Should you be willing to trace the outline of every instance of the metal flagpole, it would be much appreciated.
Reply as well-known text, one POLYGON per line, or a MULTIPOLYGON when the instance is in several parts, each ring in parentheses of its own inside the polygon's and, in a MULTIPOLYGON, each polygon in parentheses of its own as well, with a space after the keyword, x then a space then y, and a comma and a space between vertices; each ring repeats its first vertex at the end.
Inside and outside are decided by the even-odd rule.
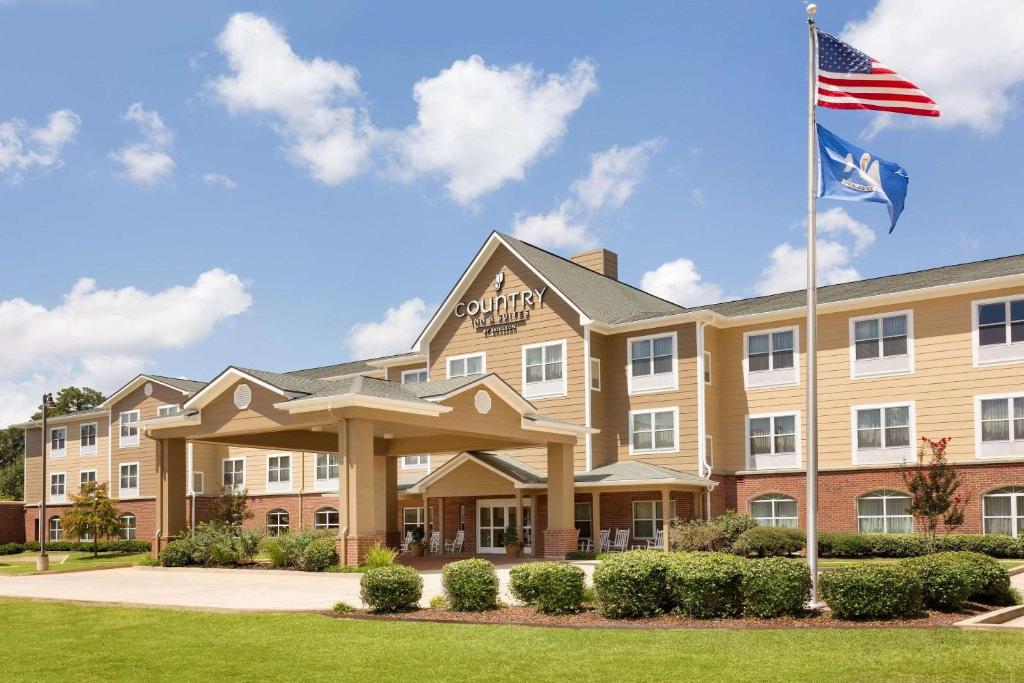
POLYGON ((817 5, 809 4, 806 9, 808 14, 808 33, 809 41, 807 161, 808 167, 807 264, 807 321, 806 370, 807 392, 806 437, 807 455, 806 467, 807 499, 806 507, 807 521, 807 545, 806 554, 811 576, 811 608, 820 607, 818 584, 817 502, 817 389, 816 356, 817 347, 816 330, 816 214, 817 172, 816 95, 817 39, 814 18, 817 5))

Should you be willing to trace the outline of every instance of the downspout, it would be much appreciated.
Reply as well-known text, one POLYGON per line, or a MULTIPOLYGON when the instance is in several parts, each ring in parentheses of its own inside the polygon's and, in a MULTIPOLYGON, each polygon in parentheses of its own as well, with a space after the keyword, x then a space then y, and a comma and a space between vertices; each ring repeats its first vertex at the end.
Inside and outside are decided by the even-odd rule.
MULTIPOLYGON (((705 323, 701 321, 696 321, 697 364, 698 451, 698 460, 699 474, 702 478, 711 479, 711 466, 707 459, 706 444, 706 387, 704 379, 706 370, 705 365, 705 336, 704 331, 705 323)), ((710 495, 710 488, 704 493, 705 519, 710 519, 711 502, 710 495)))
POLYGON ((305 482, 305 478, 306 452, 301 453, 300 483, 298 492, 299 512, 299 521, 300 531, 304 530, 303 499, 303 493, 305 482))
MULTIPOLYGON (((585 413, 585 426, 588 428, 592 427, 592 384, 590 328, 590 324, 584 324, 583 329, 584 361, 584 391, 585 413)), ((588 432, 585 436, 585 471, 593 470, 592 441, 592 435, 588 432)))
MULTIPOLYGON (((340 496, 345 511, 344 524, 339 530, 339 536, 342 540, 342 546, 347 556, 347 541, 349 534, 350 507, 349 502, 349 475, 348 471, 349 461, 347 442, 347 419, 336 416, 332 407, 328 407, 327 413, 338 421, 339 429, 339 446, 344 441, 345 445, 344 449, 339 448, 340 464, 342 478, 339 484, 339 488, 343 488, 343 492, 340 496)), ((347 560, 346 556, 343 561, 347 560)))
POLYGON ((196 512, 196 496, 194 488, 194 467, 193 442, 189 441, 186 445, 187 465, 187 489, 189 496, 191 505, 190 522, 191 531, 194 531, 196 522, 195 518, 196 512))

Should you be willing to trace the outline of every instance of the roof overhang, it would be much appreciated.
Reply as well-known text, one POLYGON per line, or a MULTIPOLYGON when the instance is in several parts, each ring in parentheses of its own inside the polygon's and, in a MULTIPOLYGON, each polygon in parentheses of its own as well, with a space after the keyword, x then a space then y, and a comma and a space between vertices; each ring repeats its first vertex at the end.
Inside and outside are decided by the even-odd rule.
MULTIPOLYGON (((84 421, 97 420, 110 415, 108 410, 91 412, 81 411, 53 417, 47 416, 47 426, 60 425, 80 421, 84 421)), ((43 422, 41 420, 32 420, 21 423, 10 425, 10 427, 24 430, 37 428, 41 428, 43 422)))
POLYGON ((448 392, 441 394, 424 396, 427 401, 442 402, 479 387, 484 387, 488 388, 522 415, 536 415, 537 411, 535 406, 526 399, 495 373, 489 373, 448 392))
POLYGON ((195 411, 193 412, 180 412, 173 415, 165 416, 161 416, 139 421, 139 426, 148 433, 151 428, 162 428, 188 426, 192 426, 201 424, 201 411, 195 411))
POLYGON ((286 391, 233 366, 229 366, 193 396, 182 406, 184 410, 199 409, 204 407, 231 385, 240 380, 248 381, 281 396, 290 397, 303 395, 299 393, 286 391))
POLYGON ((144 374, 140 374, 109 396, 99 407, 108 408, 129 393, 148 382, 158 384, 180 393, 184 396, 189 396, 190 392, 144 374))
POLYGON ((543 483, 529 483, 523 482, 467 452, 462 452, 405 490, 406 493, 421 494, 432 484, 443 478, 467 462, 472 462, 508 481, 517 489, 546 489, 547 485, 543 483))
POLYGON ((375 368, 386 369, 392 367, 428 362, 426 353, 411 353, 406 355, 395 356, 372 360, 367 361, 367 364, 375 368))
POLYGON ((717 487, 719 482, 709 479, 696 478, 692 480, 664 479, 647 479, 603 481, 596 482, 576 481, 575 488, 580 489, 648 486, 655 487, 694 487, 703 488, 710 491, 717 487))
POLYGON ((385 410, 410 414, 436 416, 453 411, 451 407, 440 405, 427 405, 415 402, 349 393, 331 396, 300 398, 280 402, 273 404, 275 408, 291 414, 358 407, 385 410))

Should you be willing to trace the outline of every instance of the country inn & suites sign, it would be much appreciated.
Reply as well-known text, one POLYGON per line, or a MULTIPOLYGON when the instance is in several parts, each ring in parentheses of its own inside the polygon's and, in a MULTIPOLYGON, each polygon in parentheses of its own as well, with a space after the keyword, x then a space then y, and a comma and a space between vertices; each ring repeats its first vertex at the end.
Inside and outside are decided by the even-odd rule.
POLYGON ((533 309, 543 305, 543 298, 547 289, 546 285, 535 289, 526 289, 502 293, 505 280, 504 272, 499 270, 494 279, 494 295, 460 302, 454 308, 453 313, 456 318, 470 317, 475 330, 482 332, 486 336, 514 334, 520 324, 528 320, 533 309))

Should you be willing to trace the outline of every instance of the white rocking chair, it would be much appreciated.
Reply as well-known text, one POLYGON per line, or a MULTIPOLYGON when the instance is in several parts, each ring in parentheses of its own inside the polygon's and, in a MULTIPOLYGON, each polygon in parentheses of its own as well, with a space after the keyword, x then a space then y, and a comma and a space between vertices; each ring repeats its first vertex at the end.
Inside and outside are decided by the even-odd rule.
POLYGON ((441 546, 441 536, 439 531, 432 531, 431 534, 429 544, 429 552, 432 554, 440 554, 441 546))
POLYGON ((610 551, 610 529, 600 530, 599 539, 598 552, 602 552, 602 553, 610 551))
POLYGON ((657 531, 655 540, 648 539, 645 544, 638 544, 632 545, 633 549, 660 550, 664 549, 664 529, 657 531))
POLYGON ((400 546, 399 550, 401 554, 405 554, 409 553, 409 547, 412 540, 412 532, 408 532, 405 536, 400 542, 400 546))
POLYGON ((623 552, 628 549, 629 531, 628 529, 616 529, 615 537, 610 549, 613 552, 623 552))
POLYGON ((464 530, 459 529, 454 539, 445 542, 445 553, 461 553, 463 549, 465 534, 464 530))

